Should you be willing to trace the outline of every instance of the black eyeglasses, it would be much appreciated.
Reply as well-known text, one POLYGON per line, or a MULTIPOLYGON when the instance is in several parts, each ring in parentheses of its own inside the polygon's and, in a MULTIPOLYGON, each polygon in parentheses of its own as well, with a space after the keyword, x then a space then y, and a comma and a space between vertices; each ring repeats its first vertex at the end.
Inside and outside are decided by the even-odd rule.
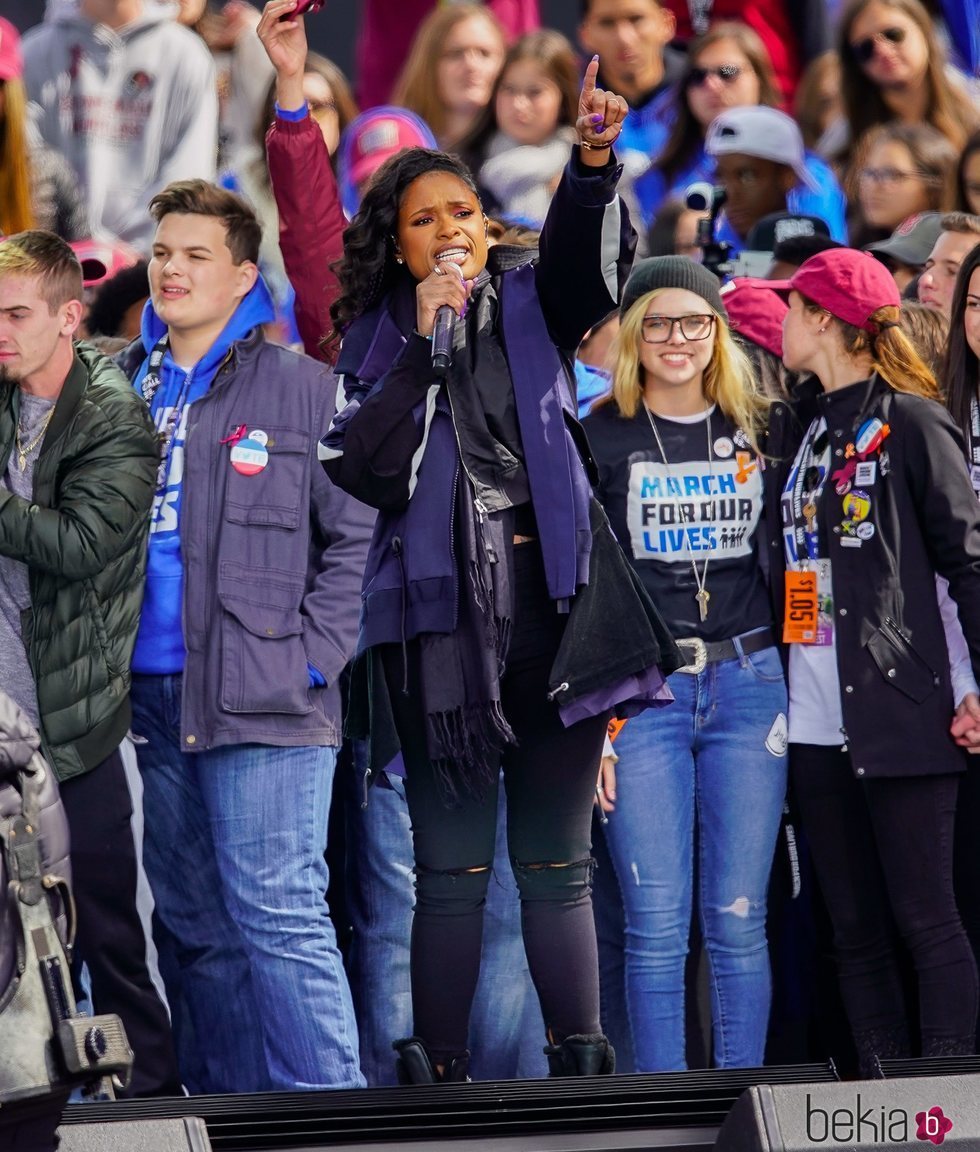
POLYGON ((741 66, 734 64, 725 64, 715 68, 693 67, 689 70, 687 82, 689 87, 699 87, 706 83, 709 77, 714 76, 727 85, 732 84, 741 74, 743 70, 741 66))
POLYGON ((652 344, 666 343, 671 339, 675 325, 679 327, 684 339, 690 341, 704 340, 710 335, 715 318, 713 314, 692 314, 679 317, 670 317, 659 315, 649 315, 643 318, 641 333, 644 342, 652 344))
POLYGON ((859 63, 866 64, 873 58, 878 40, 884 40, 891 44, 896 45, 903 43, 907 36, 907 30, 899 27, 885 28, 873 36, 868 37, 850 45, 851 52, 859 63))

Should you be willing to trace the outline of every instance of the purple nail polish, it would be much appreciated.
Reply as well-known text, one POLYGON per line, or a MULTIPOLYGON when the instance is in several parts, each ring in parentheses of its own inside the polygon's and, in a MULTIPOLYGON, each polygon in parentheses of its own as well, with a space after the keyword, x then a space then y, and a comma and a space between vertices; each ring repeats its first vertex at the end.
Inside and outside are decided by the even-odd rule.
POLYGON ((604 117, 600 114, 596 114, 591 116, 591 122, 594 124, 602 124, 604 117))

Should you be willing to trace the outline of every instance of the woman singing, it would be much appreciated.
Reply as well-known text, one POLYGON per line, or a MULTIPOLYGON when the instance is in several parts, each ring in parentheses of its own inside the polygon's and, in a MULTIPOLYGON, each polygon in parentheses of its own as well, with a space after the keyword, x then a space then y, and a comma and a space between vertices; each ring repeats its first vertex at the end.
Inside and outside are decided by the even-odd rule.
POLYGON ((664 694, 659 661, 672 668, 677 656, 649 600, 635 581, 591 492, 569 381, 570 355, 586 331, 617 305, 636 238, 614 189, 620 172, 610 153, 627 110, 621 97, 595 89, 597 58, 587 68, 576 127, 578 138, 543 227, 538 260, 529 250, 487 249, 487 223, 469 171, 448 154, 407 149, 380 168, 347 232, 334 320, 344 339, 337 369, 347 398, 320 450, 325 468, 340 486, 381 510, 364 579, 360 656, 353 679, 352 726, 367 709, 376 768, 401 752, 415 845, 417 898, 411 946, 415 1036, 398 1042, 401 1079, 417 1083, 466 1079, 468 1019, 479 967, 484 899, 491 876, 498 780, 503 769, 511 860, 521 896, 525 948, 547 1028, 549 1067, 557 1076, 613 1071, 613 1053, 599 1025, 597 962, 590 893, 592 798, 607 716, 618 705, 644 707, 664 694), (457 316, 446 375, 433 364, 438 315, 447 307, 457 316))

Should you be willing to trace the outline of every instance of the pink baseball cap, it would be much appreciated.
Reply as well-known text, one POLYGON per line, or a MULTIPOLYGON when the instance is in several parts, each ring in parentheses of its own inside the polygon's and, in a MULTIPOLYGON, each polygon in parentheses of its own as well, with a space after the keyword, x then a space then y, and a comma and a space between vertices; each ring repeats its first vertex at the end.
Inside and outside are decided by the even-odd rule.
POLYGON ((375 109, 364 115, 364 120, 353 127, 350 149, 351 163, 349 171, 349 178, 355 186, 359 186, 380 167, 382 163, 402 150, 411 147, 432 147, 429 138, 406 115, 390 114, 388 109, 375 109))
POLYGON ((753 278, 735 278, 721 288, 721 293, 728 315, 731 330, 778 357, 782 358, 782 323, 788 307, 783 297, 771 289, 772 282, 753 278))
POLYGON ((20 37, 18 31, 10 21, 0 16, 0 82, 20 78, 23 73, 23 61, 20 45, 20 37))
POLYGON ((868 253, 849 248, 842 247, 821 252, 806 260, 789 280, 759 281, 770 289, 785 295, 795 290, 842 321, 869 332, 877 332, 877 326, 869 319, 875 311, 885 306, 899 308, 901 301, 899 291, 891 274, 885 266, 868 253))

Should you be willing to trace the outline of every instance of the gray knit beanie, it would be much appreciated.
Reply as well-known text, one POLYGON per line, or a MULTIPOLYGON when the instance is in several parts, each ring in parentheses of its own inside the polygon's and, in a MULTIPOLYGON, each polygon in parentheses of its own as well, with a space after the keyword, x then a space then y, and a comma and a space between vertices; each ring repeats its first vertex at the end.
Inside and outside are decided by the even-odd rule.
POLYGON ((727 323, 728 315, 722 300, 719 279, 704 267, 685 256, 669 255, 644 259, 635 264, 625 288, 620 306, 620 316, 624 317, 635 302, 648 293, 658 289, 673 288, 688 290, 704 299, 727 323))

